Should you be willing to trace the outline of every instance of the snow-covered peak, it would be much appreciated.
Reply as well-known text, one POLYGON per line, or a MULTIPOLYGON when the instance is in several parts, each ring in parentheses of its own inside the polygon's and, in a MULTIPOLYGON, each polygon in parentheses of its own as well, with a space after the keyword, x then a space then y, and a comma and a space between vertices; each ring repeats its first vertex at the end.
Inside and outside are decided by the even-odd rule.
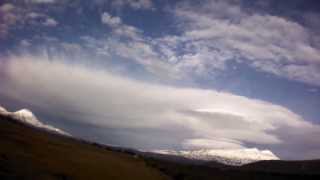
POLYGON ((4 107, 0 106, 0 113, 7 113, 8 112, 4 107))
POLYGON ((26 109, 22 109, 22 110, 17 111, 11 114, 17 119, 19 119, 19 120, 24 122, 35 126, 40 127, 42 124, 34 115, 30 110, 26 109))
POLYGON ((66 135, 70 136, 70 134, 63 131, 59 129, 49 125, 47 125, 38 120, 34 114, 29 110, 28 109, 24 109, 14 112, 10 112, 8 111, 4 108, 0 106, 0 114, 5 115, 12 117, 17 120, 26 124, 31 125, 35 127, 43 129, 59 134, 66 135))
POLYGON ((237 166, 254 162, 264 160, 279 160, 279 158, 269 150, 259 150, 256 148, 244 148, 242 149, 205 149, 201 150, 183 151, 161 150, 152 151, 152 152, 160 154, 164 154, 181 156, 186 158, 193 159, 209 161, 216 161, 224 164, 237 166))
POLYGON ((27 109, 22 109, 13 113, 15 114, 22 117, 29 118, 35 118, 34 114, 29 110, 27 109))

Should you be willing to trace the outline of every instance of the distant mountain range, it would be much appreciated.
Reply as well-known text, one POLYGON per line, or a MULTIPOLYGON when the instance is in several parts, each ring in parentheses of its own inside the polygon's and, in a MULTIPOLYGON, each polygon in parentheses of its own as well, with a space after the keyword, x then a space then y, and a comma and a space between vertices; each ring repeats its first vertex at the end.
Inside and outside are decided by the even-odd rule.
MULTIPOLYGON (((270 151, 266 150, 261 151, 255 148, 249 149, 209 149, 176 151, 170 150, 155 150, 150 152, 167 155, 172 155, 179 156, 194 160, 215 161, 228 165, 238 166, 246 164, 263 160, 279 160, 279 158, 270 151)), ((22 122, 32 126, 63 135, 71 136, 70 134, 52 126, 44 124, 36 118, 32 112, 28 109, 24 109, 14 112, 9 112, 4 108, 0 106, 0 113, 10 116, 22 122)))
POLYGON ((255 148, 251 148, 249 149, 210 149, 196 150, 186 151, 188 150, 182 151, 161 150, 157 150, 153 151, 155 153, 173 155, 180 156, 191 159, 198 160, 211 161, 215 161, 228 165, 236 166, 240 166, 246 164, 263 160, 278 160, 280 159, 271 152, 272 151, 266 150, 261 151, 255 148))

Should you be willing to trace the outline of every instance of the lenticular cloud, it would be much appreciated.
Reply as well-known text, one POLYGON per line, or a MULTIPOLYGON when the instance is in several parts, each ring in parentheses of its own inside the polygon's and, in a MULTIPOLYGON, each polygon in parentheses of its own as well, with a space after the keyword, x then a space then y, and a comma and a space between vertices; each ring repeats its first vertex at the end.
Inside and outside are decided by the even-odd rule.
POLYGON ((312 137, 320 133, 319 127, 308 122, 298 115, 286 108, 263 101, 248 98, 218 91, 193 88, 185 88, 135 80, 92 68, 79 65, 69 64, 62 60, 54 59, 50 61, 43 57, 12 57, 2 70, 5 75, 3 86, 0 91, 2 95, 28 103, 40 108, 43 113, 78 123, 83 123, 101 129, 102 139, 104 138, 105 128, 117 129, 122 132, 128 132, 127 136, 136 137, 136 145, 141 137, 148 137, 144 144, 155 142, 170 143, 174 142, 186 148, 212 148, 217 149, 235 147, 247 148, 248 143, 262 146, 266 145, 280 147, 299 146, 301 142, 288 137, 298 133, 299 137, 307 140, 303 143, 315 143, 308 140, 309 133, 303 134, 297 132, 312 132, 312 137), (221 140, 218 148, 212 141, 221 140), (282 129, 291 129, 290 133, 285 131, 282 129), (154 131, 163 133, 155 135, 154 131), (173 127, 174 131, 167 131, 173 127), (142 135, 138 133, 146 132, 142 135))

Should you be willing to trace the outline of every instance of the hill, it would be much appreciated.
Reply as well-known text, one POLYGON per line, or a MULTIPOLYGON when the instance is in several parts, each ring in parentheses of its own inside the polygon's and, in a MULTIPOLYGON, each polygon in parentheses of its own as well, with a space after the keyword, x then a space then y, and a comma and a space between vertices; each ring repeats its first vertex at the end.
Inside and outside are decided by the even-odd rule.
POLYGON ((143 180, 163 180, 167 179, 182 180, 226 180, 234 179, 239 180, 243 179, 260 180, 268 179, 277 180, 287 179, 294 180, 301 179, 305 180, 312 179, 320 179, 320 161, 262 161, 237 167, 225 165, 217 162, 212 162, 197 160, 192 160, 183 157, 177 156, 140 152, 135 150, 108 146, 75 138, 32 126, 8 116, 0 115, 0 179, 8 180, 15 179, 38 180, 36 179, 46 180, 93 179, 132 180, 136 179, 143 180))
POLYGON ((41 179, 59 179, 63 180, 74 179, 110 179, 115 180, 132 179, 141 180, 146 179, 165 180, 167 178, 157 170, 147 166, 143 159, 138 158, 129 154, 108 150, 82 141, 41 130, 32 127, 5 116, 0 116, 0 179, 28 179, 32 180, 41 179))

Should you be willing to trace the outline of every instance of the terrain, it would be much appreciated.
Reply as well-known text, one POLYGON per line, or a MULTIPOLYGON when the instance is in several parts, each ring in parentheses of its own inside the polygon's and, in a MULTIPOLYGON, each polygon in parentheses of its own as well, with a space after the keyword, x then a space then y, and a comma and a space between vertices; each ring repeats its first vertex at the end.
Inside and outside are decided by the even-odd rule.
POLYGON ((146 165, 146 163, 141 159, 129 154, 108 150, 101 147, 68 137, 37 129, 17 121, 9 117, 0 116, 0 179, 54 179, 59 179, 63 180, 72 179, 111 179, 115 180, 128 179, 132 179, 141 180, 146 179, 165 180, 167 178, 157 170, 146 165))
POLYGON ((230 166, 212 161, 191 160, 183 157, 143 152, 130 149, 112 147, 67 136, 52 132, 26 124, 8 116, 0 115, 0 179, 58 179, 62 180, 75 179, 110 179, 114 180, 139 179, 158 180, 173 179, 180 180, 184 179, 188 180, 215 179, 219 180, 230 179, 273 179, 320 179, 320 161, 262 161, 241 166, 230 166))

